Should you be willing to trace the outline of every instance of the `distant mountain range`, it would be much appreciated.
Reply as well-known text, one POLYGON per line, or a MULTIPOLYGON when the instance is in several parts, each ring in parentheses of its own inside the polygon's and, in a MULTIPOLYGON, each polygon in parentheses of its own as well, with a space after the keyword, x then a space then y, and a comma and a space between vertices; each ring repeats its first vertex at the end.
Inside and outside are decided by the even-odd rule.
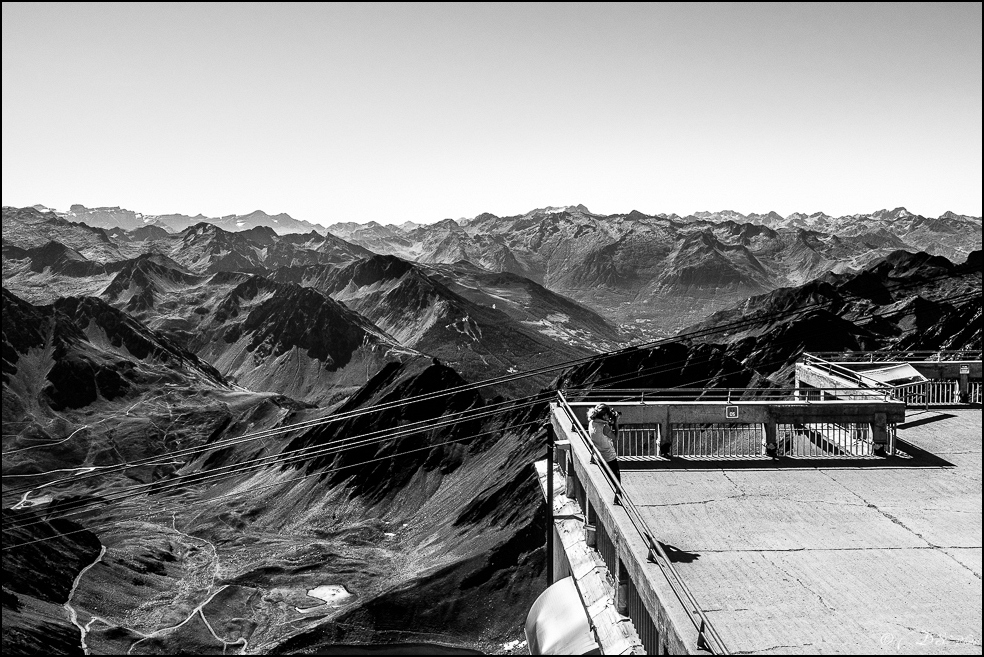
POLYGON ((296 219, 285 213, 270 215, 260 210, 242 215, 227 215, 219 217, 207 217, 201 214, 194 216, 178 214, 151 215, 116 207, 88 208, 79 204, 74 204, 66 211, 57 211, 42 205, 32 206, 43 212, 53 212, 66 220, 85 223, 89 226, 110 229, 119 228, 128 231, 146 227, 156 227, 169 232, 177 232, 204 222, 212 224, 232 232, 248 230, 259 227, 272 229, 279 234, 302 233, 317 231, 324 232, 324 227, 305 221, 296 219))
POLYGON ((635 211, 625 214, 597 215, 580 205, 537 209, 522 215, 503 218, 487 213, 467 221, 446 220, 430 225, 405 227, 347 223, 329 226, 329 232, 373 251, 425 263, 470 263, 483 269, 520 275, 592 308, 630 332, 654 338, 698 321, 709 313, 729 306, 748 296, 803 283, 829 271, 842 272, 858 270, 896 250, 924 251, 960 262, 981 245, 981 218, 948 213, 933 220, 898 209, 835 219, 821 213, 783 217, 775 213, 746 216, 736 212, 700 213, 685 217, 674 215, 648 215, 635 211))
MULTIPOLYGON (((981 245, 981 218, 948 212, 932 219, 899 208, 833 218, 823 213, 794 213, 785 218, 774 212, 744 215, 735 211, 700 212, 687 216, 640 213, 600 215, 580 205, 540 208, 518 216, 500 217, 487 213, 468 220, 446 219, 433 224, 336 223, 326 229, 282 215, 273 217, 261 212, 214 219, 176 215, 147 216, 117 208, 88 209, 77 205, 67 214, 32 208, 5 208, 4 244, 35 249, 54 239, 87 259, 105 264, 156 251, 197 273, 224 271, 275 272, 278 268, 341 264, 381 253, 425 265, 453 267, 454 277, 467 270, 514 274, 590 308, 628 336, 655 337, 667 335, 752 295, 801 284, 824 274, 857 271, 895 251, 926 252, 960 262, 981 245), (21 224, 7 228, 7 218, 16 216, 21 224)), ((79 260, 72 265, 81 272, 87 265, 79 260)))

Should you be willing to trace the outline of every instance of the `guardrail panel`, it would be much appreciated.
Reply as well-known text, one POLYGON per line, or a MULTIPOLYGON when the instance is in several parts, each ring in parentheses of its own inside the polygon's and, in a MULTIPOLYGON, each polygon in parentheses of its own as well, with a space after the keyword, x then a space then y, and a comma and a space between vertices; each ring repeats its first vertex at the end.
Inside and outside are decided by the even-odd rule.
POLYGON ((740 458, 761 457, 764 453, 764 428, 762 424, 732 423, 698 424, 673 423, 671 429, 674 456, 697 458, 740 458))
POLYGON ((615 443, 616 450, 619 457, 631 460, 650 460, 659 458, 659 431, 658 424, 652 423, 630 424, 620 425, 615 443))
POLYGON ((874 444, 870 425, 861 423, 811 423, 809 424, 785 424, 777 425, 777 439, 779 455, 803 458, 861 457, 874 456, 874 444))

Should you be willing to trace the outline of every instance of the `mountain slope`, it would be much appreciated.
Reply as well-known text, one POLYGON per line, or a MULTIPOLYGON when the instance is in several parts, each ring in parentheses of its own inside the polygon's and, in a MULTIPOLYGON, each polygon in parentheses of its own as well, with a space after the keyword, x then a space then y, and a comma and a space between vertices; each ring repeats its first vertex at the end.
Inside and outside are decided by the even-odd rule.
MULTIPOLYGON (((391 256, 375 256, 341 268, 321 267, 279 270, 274 277, 279 280, 289 280, 321 291, 364 315, 406 346, 440 359, 470 378, 482 379, 588 354, 586 347, 564 342, 533 324, 524 325, 491 305, 476 303, 454 292, 419 266, 391 256)), ((537 384, 533 382, 523 387, 524 392, 537 384)))
POLYGON ((225 377, 252 390, 275 392, 311 403, 327 403, 344 397, 390 361, 416 357, 417 351, 406 347, 364 317, 316 290, 288 283, 280 283, 252 274, 222 272, 209 276, 192 274, 175 262, 159 256, 140 258, 121 270, 103 292, 103 299, 128 312, 216 367, 225 377))
POLYGON ((981 251, 974 252, 963 264, 955 264, 942 257, 898 251, 858 273, 830 274, 799 287, 781 289, 749 299, 732 309, 716 313, 694 328, 705 329, 745 320, 753 323, 706 339, 711 342, 728 345, 728 352, 735 358, 785 384, 791 382, 792 364, 802 351, 827 351, 893 349, 936 350, 980 349, 982 341, 981 312, 981 251))
POLYGON ((230 232, 208 223, 199 223, 177 234, 166 253, 192 271, 203 273, 234 271, 260 272, 281 267, 311 264, 326 264, 346 262, 370 255, 364 248, 349 244, 333 236, 306 235, 303 242, 292 236, 281 238, 270 228, 257 228, 237 233, 230 232))
POLYGON ((47 407, 55 411, 86 406, 100 399, 111 400, 125 396, 143 387, 168 383, 222 387, 227 384, 214 368, 123 313, 95 298, 64 298, 49 306, 34 306, 18 298, 5 288, 2 293, 4 346, 3 353, 4 416, 17 422, 30 413, 43 413, 47 407))
MULTIPOLYGON (((340 440, 417 421, 435 421, 452 412, 486 407, 480 395, 462 391, 428 403, 403 405, 339 422, 255 440, 243 440, 181 460, 150 487, 88 510, 81 524, 95 526, 106 553, 80 582, 72 601, 82 624, 97 614, 102 621, 92 624, 85 640, 95 653, 123 654, 138 642, 140 651, 211 653, 229 649, 215 637, 259 653, 322 647, 337 640, 337 629, 358 625, 361 639, 382 643, 402 636, 490 650, 513 638, 541 586, 544 524, 536 484, 528 465, 544 448, 532 425, 540 425, 545 408, 508 408, 498 416, 339 452, 334 456, 288 461, 302 448, 330 446, 340 440), (334 605, 321 605, 307 593, 326 584, 345 592, 334 605)), ((349 411, 459 387, 465 382, 447 367, 414 362, 389 366, 340 410, 349 411)), ((268 405, 246 412, 231 407, 199 444, 266 428, 320 418, 324 411, 294 407, 285 414, 268 405)), ((113 496, 109 483, 88 483, 92 495, 113 496)), ((74 490, 70 483, 57 486, 59 496, 74 490)), ((5 545, 11 541, 5 524, 5 545)))

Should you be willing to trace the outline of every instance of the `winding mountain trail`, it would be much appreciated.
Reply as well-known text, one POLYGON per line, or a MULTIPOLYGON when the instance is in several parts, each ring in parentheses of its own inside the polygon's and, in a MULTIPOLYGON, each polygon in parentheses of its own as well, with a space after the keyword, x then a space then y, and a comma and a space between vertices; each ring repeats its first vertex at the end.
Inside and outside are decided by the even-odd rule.
POLYGON ((200 537, 190 535, 176 528, 176 513, 172 513, 172 530, 181 535, 193 541, 200 541, 205 543, 211 548, 213 563, 211 581, 208 586, 207 590, 211 590, 215 585, 215 581, 219 575, 220 563, 217 548, 212 542, 200 537))
POLYGON ((223 655, 227 652, 230 646, 241 646, 240 654, 245 654, 249 642, 245 637, 241 637, 232 642, 220 637, 207 618, 204 609, 213 599, 229 586, 223 585, 213 591, 215 587, 215 582, 219 575, 221 564, 216 546, 210 541, 204 538, 191 535, 176 528, 176 514, 172 514, 172 531, 192 541, 199 541, 204 543, 212 550, 212 558, 211 579, 206 588, 208 594, 206 598, 191 611, 185 619, 174 625, 159 629, 149 634, 143 634, 141 639, 132 644, 127 654, 132 654, 133 649, 140 643, 144 641, 178 629, 192 620, 198 614, 209 632, 223 647, 223 655))
MULTIPOLYGON (((130 417, 131 411, 144 404, 159 404, 158 400, 163 398, 170 418, 169 427, 174 424, 172 405, 167 399, 167 393, 163 393, 144 400, 139 400, 121 412, 111 414, 91 424, 84 424, 79 426, 66 437, 55 442, 28 446, 4 451, 3 455, 13 454, 40 448, 48 448, 63 444, 68 441, 81 431, 85 429, 90 429, 107 422, 125 417, 130 417)), ((68 421, 62 414, 56 414, 57 418, 68 421)), ((151 421, 151 424, 158 428, 156 424, 151 421)), ((21 475, 25 476, 38 476, 36 475, 21 475)))
POLYGON ((17 453, 39 448, 56 446, 64 443, 68 441, 80 431, 91 427, 87 424, 79 427, 66 437, 56 442, 29 446, 10 450, 2 453, 5 455, 15 453, 17 453))
POLYGON ((78 628, 80 632, 80 640, 83 651, 86 655, 90 654, 86 641, 87 633, 95 618, 92 619, 84 626, 79 623, 77 612, 72 605, 72 599, 77 589, 82 578, 87 571, 99 563, 103 558, 106 552, 106 546, 102 545, 99 554, 95 560, 87 566, 76 576, 67 599, 63 606, 68 613, 70 622, 78 628))
MULTIPOLYGON (((228 587, 228 585, 224 585, 207 596, 205 600, 194 608, 184 620, 174 625, 159 629, 149 634, 144 635, 141 639, 132 644, 126 654, 132 654, 133 649, 142 642, 147 640, 178 629, 192 620, 198 614, 208 627, 208 623, 202 611, 203 608, 212 601, 212 599, 228 587)), ((229 644, 216 636, 216 639, 223 643, 224 646, 229 644)), ((215 636, 214 632, 211 633, 215 636)))

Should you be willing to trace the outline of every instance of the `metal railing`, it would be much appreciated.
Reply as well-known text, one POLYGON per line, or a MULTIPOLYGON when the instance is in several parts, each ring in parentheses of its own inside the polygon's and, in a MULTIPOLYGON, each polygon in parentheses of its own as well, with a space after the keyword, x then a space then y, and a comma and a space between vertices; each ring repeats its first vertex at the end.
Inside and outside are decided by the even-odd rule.
POLYGON ((641 539, 646 544, 653 562, 660 568, 698 633, 698 648, 706 649, 715 654, 730 654, 725 645, 694 597, 677 572, 661 544, 655 538, 654 533, 588 436, 586 431, 562 392, 558 392, 558 407, 564 411, 571 423, 572 429, 580 439, 607 480, 641 539))
POLYGON ((781 402, 804 401, 806 391, 827 399, 862 401, 893 400, 891 385, 863 385, 815 388, 635 388, 631 389, 597 388, 588 389, 566 388, 561 391, 572 404, 594 403, 699 402, 739 402, 743 401, 766 402, 781 402))
POLYGON ((713 424, 671 424, 673 456, 696 458, 709 458, 718 459, 759 457, 764 455, 764 428, 762 424, 717 423, 713 424))
POLYGON ((647 655, 659 655, 659 631, 649 614, 633 580, 629 577, 625 583, 625 589, 626 597, 625 602, 626 614, 631 620, 647 655))
POLYGON ((615 442, 615 446, 619 459, 628 460, 652 460, 659 459, 660 453, 660 437, 658 424, 652 423, 644 424, 625 424, 619 426, 615 442))
MULTIPOLYGON (((981 351, 971 351, 909 352, 820 352, 803 354, 803 363, 814 368, 859 384, 863 390, 877 391, 876 394, 888 394, 890 398, 900 400, 911 406, 949 405, 967 403, 981 403, 981 381, 968 382, 967 400, 962 399, 959 379, 919 381, 895 386, 887 385, 858 371, 853 370, 826 359, 833 359, 842 362, 882 362, 888 357, 905 356, 897 362, 917 362, 920 356, 927 357, 921 362, 935 362, 973 360, 981 360, 981 351), (884 358, 871 360, 851 357, 860 355, 884 358)), ((817 388, 809 388, 809 396, 823 398, 828 395, 817 388)), ((852 398, 841 395, 833 395, 840 399, 852 398)), ((858 395, 864 395, 859 389, 858 395)))
MULTIPOLYGON (((808 424, 777 424, 777 435, 778 455, 796 458, 852 458, 877 456, 877 447, 874 442, 870 424, 864 423, 812 423, 808 424)), ((885 449, 887 454, 894 454, 894 447, 896 431, 895 425, 890 423, 887 427, 888 439, 885 449)))
POLYGON ((950 405, 960 403, 961 397, 958 381, 920 381, 895 387, 893 391, 895 398, 905 401, 908 405, 927 407, 931 405, 950 405))
POLYGON ((617 587, 616 577, 618 572, 618 562, 617 547, 602 523, 595 523, 596 548, 605 564, 609 572, 612 576, 612 584, 617 587))
POLYGON ((941 350, 937 351, 925 350, 883 350, 885 351, 833 352, 804 352, 803 357, 813 356, 828 362, 932 362, 970 360, 982 360, 982 350, 941 350))
POLYGON ((879 383, 869 377, 865 377, 856 371, 838 364, 814 354, 808 353, 802 354, 802 362, 816 369, 841 378, 856 384, 861 388, 870 387, 873 383, 877 385, 879 383))
MULTIPOLYGON (((865 423, 830 423, 791 424, 776 424, 776 456, 799 458, 873 457, 878 455, 870 425, 865 423)), ((762 424, 719 423, 715 424, 672 424, 672 454, 677 457, 699 460, 756 459, 771 459, 766 450, 765 429, 762 424)), ((895 424, 888 424, 888 443, 885 447, 887 455, 894 453, 895 424)))

